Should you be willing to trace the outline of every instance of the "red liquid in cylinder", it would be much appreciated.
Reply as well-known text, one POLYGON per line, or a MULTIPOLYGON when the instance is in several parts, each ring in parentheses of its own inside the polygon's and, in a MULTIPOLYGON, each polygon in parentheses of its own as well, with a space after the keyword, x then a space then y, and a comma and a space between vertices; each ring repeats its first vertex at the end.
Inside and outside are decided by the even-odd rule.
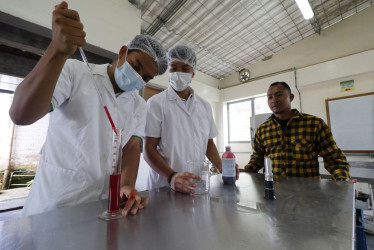
POLYGON ((114 175, 110 175, 109 195, 108 209, 108 213, 115 213, 119 211, 120 205, 120 184, 121 176, 120 174, 116 174, 114 175))

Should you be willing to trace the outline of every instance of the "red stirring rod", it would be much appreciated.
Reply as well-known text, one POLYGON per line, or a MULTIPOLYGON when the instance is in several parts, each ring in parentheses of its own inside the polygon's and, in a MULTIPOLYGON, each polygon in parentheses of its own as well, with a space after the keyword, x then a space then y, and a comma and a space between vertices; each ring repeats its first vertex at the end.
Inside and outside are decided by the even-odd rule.
POLYGON ((112 128, 116 135, 117 135, 116 128, 109 112, 106 105, 105 107, 104 105, 104 109, 111 124, 112 128))

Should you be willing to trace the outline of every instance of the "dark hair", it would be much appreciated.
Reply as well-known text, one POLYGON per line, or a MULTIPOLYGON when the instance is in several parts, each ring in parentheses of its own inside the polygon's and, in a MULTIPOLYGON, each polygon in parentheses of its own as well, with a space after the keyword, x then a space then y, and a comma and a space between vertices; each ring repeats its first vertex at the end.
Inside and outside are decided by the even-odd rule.
MULTIPOLYGON (((133 52, 141 52, 141 50, 135 49, 128 49, 127 55, 131 54, 133 52)), ((113 65, 117 60, 118 62, 118 58, 117 58, 113 60, 112 63, 113 65)), ((117 55, 118 57, 118 54, 117 55)))
POLYGON ((290 88, 289 85, 285 82, 275 82, 271 84, 269 88, 277 85, 281 85, 285 88, 287 89, 290 94, 292 93, 290 88))

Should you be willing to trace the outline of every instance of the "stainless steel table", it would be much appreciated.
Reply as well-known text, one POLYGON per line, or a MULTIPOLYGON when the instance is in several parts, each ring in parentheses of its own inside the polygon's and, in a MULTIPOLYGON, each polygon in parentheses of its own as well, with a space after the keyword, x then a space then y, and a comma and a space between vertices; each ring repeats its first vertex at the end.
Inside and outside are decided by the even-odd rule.
POLYGON ((120 220, 105 222, 96 218, 106 207, 106 201, 101 201, 58 209, 53 211, 10 221, 0 222, 0 249, 108 249, 112 250, 123 249, 231 249, 288 249, 304 249, 353 249, 354 243, 354 184, 325 180, 296 178, 282 179, 275 181, 276 200, 268 201, 264 199, 264 175, 242 173, 236 186, 224 186, 220 175, 211 176, 211 194, 192 196, 174 192, 168 188, 155 189, 148 192, 150 200, 148 207, 135 216, 129 216, 120 220))

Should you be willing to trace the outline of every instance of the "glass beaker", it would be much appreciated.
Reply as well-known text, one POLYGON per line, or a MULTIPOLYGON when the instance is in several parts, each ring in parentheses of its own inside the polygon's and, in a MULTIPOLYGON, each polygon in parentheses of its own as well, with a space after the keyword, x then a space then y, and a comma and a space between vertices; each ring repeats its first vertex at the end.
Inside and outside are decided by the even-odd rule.
MULTIPOLYGON (((208 161, 200 160, 191 160, 187 161, 187 171, 201 178, 197 179, 191 179, 192 182, 196 183, 197 186, 193 189, 195 189, 195 194, 205 194, 209 193, 210 185, 210 180, 209 163, 208 161)), ((193 187, 188 187, 191 188, 193 187)))
POLYGON ((111 152, 112 152, 111 157, 110 175, 109 188, 108 209, 101 214, 98 218, 105 220, 117 219, 123 217, 120 208, 120 190, 121 174, 122 152, 122 129, 116 129, 116 133, 115 131, 111 132, 113 133, 112 147, 111 152))

